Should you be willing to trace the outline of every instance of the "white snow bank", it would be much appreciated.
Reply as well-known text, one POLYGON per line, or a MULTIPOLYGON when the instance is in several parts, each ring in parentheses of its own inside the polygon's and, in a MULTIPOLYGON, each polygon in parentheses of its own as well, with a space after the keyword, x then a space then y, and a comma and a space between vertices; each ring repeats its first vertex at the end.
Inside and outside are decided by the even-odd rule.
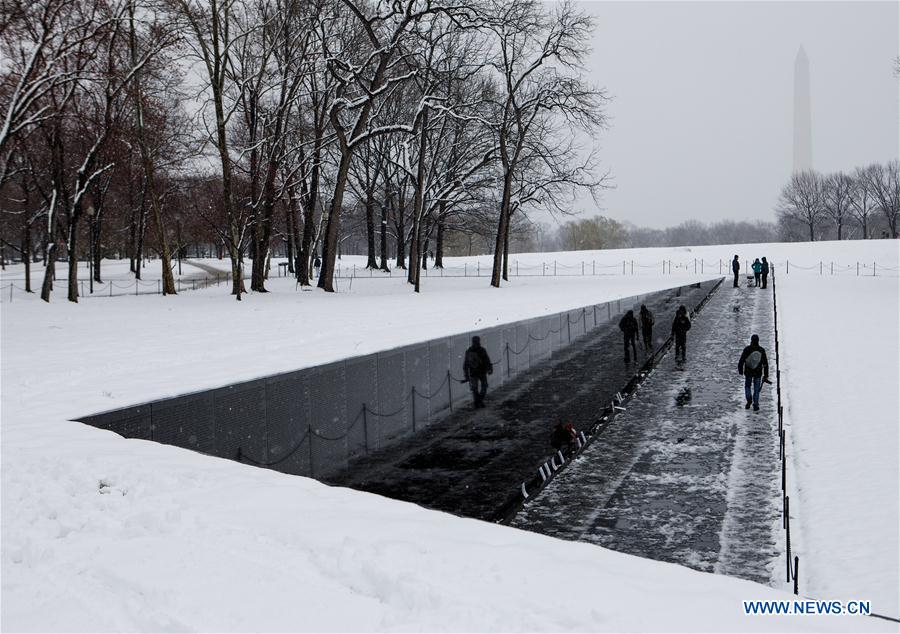
POLYGON ((898 280, 886 278, 840 279, 783 275, 777 281, 783 393, 787 431, 794 448, 787 471, 790 486, 797 492, 791 499, 795 548, 801 559, 801 585, 813 596, 855 596, 873 600, 873 611, 900 619, 900 549, 898 545, 900 493, 900 391, 898 331, 898 280))

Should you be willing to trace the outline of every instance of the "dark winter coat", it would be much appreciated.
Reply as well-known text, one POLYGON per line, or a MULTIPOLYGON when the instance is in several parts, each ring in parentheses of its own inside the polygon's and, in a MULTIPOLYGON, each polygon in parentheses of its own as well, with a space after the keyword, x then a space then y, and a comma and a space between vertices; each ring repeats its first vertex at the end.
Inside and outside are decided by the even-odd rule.
POLYGON ((633 315, 626 314, 619 322, 619 327, 625 335, 627 339, 634 336, 638 333, 638 324, 633 315))
POLYGON ((732 269, 734 273, 738 273, 740 269, 740 264, 738 260, 734 259, 732 262, 732 269))
POLYGON ((650 331, 654 324, 654 320, 652 314, 649 310, 645 309, 640 312, 641 323, 641 327, 642 331, 650 331))
POLYGON ((463 370, 466 381, 473 377, 478 378, 485 378, 488 374, 492 374, 492 365, 485 347, 475 345, 469 347, 465 353, 463 370))
POLYGON ((675 317, 672 326, 672 334, 677 338, 683 339, 691 328, 691 322, 689 317, 685 314, 680 314, 675 317))
POLYGON ((738 363, 738 370, 739 374, 752 377, 768 377, 768 363, 765 349, 757 344, 751 344, 744 348, 738 363), (756 352, 761 353, 753 358, 759 358, 755 368, 749 368, 752 363, 751 355, 756 352))
POLYGON ((761 263, 762 265, 762 273, 767 275, 769 272, 769 264, 766 260, 761 263))
POLYGON ((566 447, 571 443, 575 441, 576 433, 572 424, 563 425, 559 423, 551 435, 550 443, 555 449, 560 450, 566 447))

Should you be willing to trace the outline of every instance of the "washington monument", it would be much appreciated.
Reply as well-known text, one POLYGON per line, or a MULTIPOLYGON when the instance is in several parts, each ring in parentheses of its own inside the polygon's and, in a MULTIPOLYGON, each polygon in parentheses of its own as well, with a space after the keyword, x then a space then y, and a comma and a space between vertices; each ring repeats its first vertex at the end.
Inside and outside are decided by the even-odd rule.
POLYGON ((812 170, 812 152, 811 129, 810 100, 809 61, 802 45, 795 58, 794 77, 793 172, 812 170))

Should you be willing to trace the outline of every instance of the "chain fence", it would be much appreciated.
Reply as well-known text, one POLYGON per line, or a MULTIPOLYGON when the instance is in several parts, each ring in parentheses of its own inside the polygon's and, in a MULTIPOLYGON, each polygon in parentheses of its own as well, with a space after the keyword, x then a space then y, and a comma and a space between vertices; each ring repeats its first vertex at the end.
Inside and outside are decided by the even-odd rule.
POLYGON ((611 324, 626 310, 638 308, 646 298, 674 294, 699 285, 687 285, 475 331, 453 335, 399 348, 193 394, 184 395, 78 418, 82 422, 130 437, 152 440, 298 475, 321 477, 345 468, 353 457, 381 450, 402 437, 416 433, 470 401, 472 395, 461 374, 464 356, 474 334, 479 336, 495 367, 489 379, 494 386, 503 385, 572 344, 581 336, 611 324))
MULTIPOLYGON (((556 260, 530 264, 522 264, 515 260, 510 263, 508 277, 548 277, 630 275, 638 275, 645 271, 657 271, 664 275, 680 273, 727 275, 732 273, 731 260, 708 261, 700 257, 679 261, 666 259, 650 262, 641 262, 633 260, 621 260, 614 263, 584 260, 573 264, 564 264, 556 260)), ((856 261, 852 262, 821 261, 800 265, 787 259, 783 261, 769 261, 770 268, 783 267, 785 273, 814 272, 820 275, 837 275, 855 272, 859 276, 877 276, 900 277, 900 266, 884 266, 875 261, 867 262, 856 261)), ((342 279, 366 278, 371 279, 389 279, 408 276, 407 269, 390 269, 370 268, 354 264, 346 265, 338 262, 335 269, 335 277, 342 279)), ((491 277, 492 267, 476 261, 474 264, 464 263, 460 266, 431 267, 422 271, 423 277, 491 277)), ((741 271, 752 276, 752 261, 743 260, 741 271)))
MULTIPOLYGON (((94 281, 92 286, 89 280, 78 280, 79 299, 87 299, 91 298, 145 295, 162 295, 162 280, 115 280, 104 282, 94 281)), ((218 286, 223 283, 230 283, 230 274, 224 274, 220 276, 175 280, 176 292, 181 292, 197 290, 218 286)), ((21 295, 35 297, 40 295, 40 286, 33 286, 30 292, 26 291, 24 278, 14 280, 5 285, 0 285, 0 303, 6 303, 14 301, 15 296, 21 295)), ((68 288, 66 279, 60 278, 54 283, 54 287, 68 288)))
MULTIPOLYGON (((656 271, 663 275, 682 274, 700 274, 731 275, 731 260, 706 261, 703 257, 679 261, 665 259, 652 262, 624 260, 611 263, 594 260, 565 264, 555 260, 532 264, 526 264, 513 260, 508 272, 509 277, 579 277, 586 276, 642 275, 656 271)), ((769 262, 772 275, 777 268, 787 275, 804 274, 808 275, 856 277, 900 277, 900 265, 887 266, 874 261, 868 262, 858 261, 848 262, 824 261, 800 263, 788 259, 769 262)), ((85 298, 136 295, 162 295, 161 280, 120 280, 108 282, 94 282, 92 291, 89 280, 79 280, 79 297, 85 298)), ((367 279, 386 279, 405 278, 408 274, 407 269, 376 269, 355 265, 344 265, 339 261, 336 266, 334 277, 339 280, 367 279)), ((492 267, 477 262, 454 266, 432 267, 422 271, 424 277, 441 278, 491 277, 492 267)), ((176 281, 176 291, 198 290, 230 283, 231 274, 224 272, 220 275, 176 281)), ((27 295, 23 278, 6 278, 0 284, 0 303, 12 302, 18 294, 27 295)), ((273 268, 279 278, 292 276, 284 262, 273 268)), ((752 278, 751 260, 745 260, 740 271, 752 278)), ((59 284, 65 285, 67 280, 60 278, 59 284)))
POLYGON ((796 596, 799 590, 799 557, 795 554, 792 560, 792 549, 790 525, 790 499, 787 493, 787 467, 786 444, 786 432, 783 422, 783 415, 782 392, 780 376, 780 338, 778 324, 778 313, 776 283, 776 277, 773 270, 772 279, 773 311, 774 316, 776 393, 779 445, 779 457, 781 465, 782 509, 782 527, 785 531, 786 549, 786 583, 793 583, 793 591, 796 596))

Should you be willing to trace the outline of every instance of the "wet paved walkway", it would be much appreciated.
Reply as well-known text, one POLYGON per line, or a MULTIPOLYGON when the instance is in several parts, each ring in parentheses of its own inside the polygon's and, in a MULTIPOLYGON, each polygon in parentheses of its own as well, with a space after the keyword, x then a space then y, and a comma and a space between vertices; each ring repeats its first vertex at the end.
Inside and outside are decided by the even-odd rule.
POLYGON ((512 519, 513 526, 562 538, 587 542, 633 554, 769 584, 779 552, 774 530, 780 519, 780 489, 774 386, 764 385, 759 413, 744 409, 743 380, 736 372, 737 357, 754 332, 770 357, 774 381, 774 339, 771 291, 744 286, 736 290, 726 282, 696 317, 688 337, 686 363, 676 363, 670 350, 619 417, 574 461, 512 519))
MULTIPOLYGON (((421 432, 383 451, 352 461, 347 471, 325 479, 327 483, 347 486, 469 517, 493 521, 502 506, 553 452, 548 439, 557 422, 571 422, 579 429, 588 428, 602 410, 639 368, 634 362, 626 365, 623 361, 622 336, 616 320, 584 336, 549 361, 526 372, 511 384, 489 391, 485 409, 475 411, 469 406, 421 432)), ((674 290, 653 302, 646 302, 658 321, 655 336, 659 344, 665 340, 677 307, 682 303, 693 309, 706 295, 700 288, 690 288, 678 296, 674 290)))

